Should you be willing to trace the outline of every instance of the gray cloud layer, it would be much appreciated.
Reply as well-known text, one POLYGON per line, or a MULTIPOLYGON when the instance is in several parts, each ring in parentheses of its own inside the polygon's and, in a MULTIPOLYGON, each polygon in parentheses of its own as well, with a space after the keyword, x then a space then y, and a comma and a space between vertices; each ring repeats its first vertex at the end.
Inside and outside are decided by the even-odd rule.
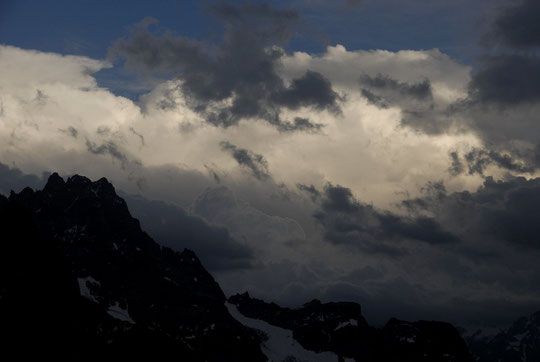
POLYGON ((316 127, 303 118, 303 122, 282 120, 281 107, 294 110, 305 107, 339 113, 339 95, 333 90, 330 82, 319 73, 310 70, 287 86, 277 72, 278 61, 283 55, 281 48, 275 47, 285 43, 293 36, 299 21, 298 14, 291 10, 276 9, 265 3, 258 4, 246 3, 239 6, 221 2, 207 7, 208 11, 218 20, 224 24, 225 32, 222 43, 215 45, 184 37, 177 37, 168 33, 156 35, 149 31, 148 26, 156 21, 147 19, 137 26, 129 38, 117 40, 110 51, 111 56, 124 58, 127 68, 152 73, 160 73, 177 77, 183 81, 181 86, 191 108, 204 115, 208 122, 218 126, 226 127, 237 124, 241 119, 262 118, 274 125, 281 131, 311 130, 316 127), (223 104, 227 99, 232 99, 231 104, 223 104))
POLYGON ((521 48, 526 49, 531 48, 540 47, 540 24, 538 20, 540 17, 540 3, 535 0, 519 0, 510 5, 505 6, 501 8, 498 16, 493 23, 491 31, 486 37, 486 41, 514 48, 521 48))
MULTIPOLYGON (((408 218, 396 215, 389 212, 380 212, 370 205, 364 204, 355 199, 350 189, 339 186, 327 185, 324 190, 320 208, 314 215, 315 219, 324 227, 324 236, 327 241, 336 244, 346 244, 358 247, 361 251, 369 253, 381 253, 396 256, 406 252, 404 245, 400 245, 399 241, 408 240, 419 241, 434 245, 459 242, 458 238, 448 231, 444 230, 435 219, 423 216, 412 218, 408 218)), ((312 195, 314 191, 307 189, 312 195)))

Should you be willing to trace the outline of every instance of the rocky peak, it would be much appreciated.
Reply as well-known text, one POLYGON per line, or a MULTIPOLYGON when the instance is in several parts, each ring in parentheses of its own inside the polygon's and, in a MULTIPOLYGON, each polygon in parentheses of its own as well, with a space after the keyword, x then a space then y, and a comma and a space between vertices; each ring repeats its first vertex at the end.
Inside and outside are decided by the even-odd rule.
POLYGON ((62 177, 60 177, 58 173, 54 172, 54 173, 50 175, 46 184, 44 187, 43 191, 50 193, 54 193, 64 189, 65 185, 65 183, 62 177))
MULTIPOLYGON (((65 259, 70 277, 74 278, 71 284, 79 287, 80 295, 100 316, 95 322, 103 323, 107 332, 95 332, 106 340, 106 334, 119 335, 117 343, 124 343, 126 339, 133 341, 133 335, 159 336, 160 343, 165 341, 169 348, 185 351, 189 349, 195 358, 186 360, 229 361, 261 361, 265 359, 259 348, 257 337, 231 317, 224 304, 225 297, 221 289, 210 273, 203 266, 194 251, 186 249, 180 252, 159 245, 141 230, 139 222, 132 217, 124 200, 117 195, 112 184, 104 178, 94 182, 84 176, 74 175, 65 181, 55 173, 50 176, 44 189, 36 191, 28 188, 19 193, 11 193, 9 203, 22 209, 29 219, 23 222, 37 225, 38 235, 47 235, 47 239, 52 239, 60 258, 65 259)), ((48 243, 39 243, 47 248, 48 243)), ((30 247, 29 254, 35 251, 30 247)))
POLYGON ((283 308, 274 303, 269 303, 253 298, 245 293, 229 297, 229 302, 236 305, 238 311, 248 318, 260 319, 275 326, 292 330, 294 338, 306 349, 317 352, 333 352, 339 356, 339 360, 352 359, 356 361, 389 362, 416 362, 420 361, 431 362, 472 362, 473 358, 456 329, 449 323, 429 321, 407 322, 392 318, 382 330, 370 327, 362 315, 360 305, 352 302, 337 302, 323 303, 316 299, 296 309, 283 308))

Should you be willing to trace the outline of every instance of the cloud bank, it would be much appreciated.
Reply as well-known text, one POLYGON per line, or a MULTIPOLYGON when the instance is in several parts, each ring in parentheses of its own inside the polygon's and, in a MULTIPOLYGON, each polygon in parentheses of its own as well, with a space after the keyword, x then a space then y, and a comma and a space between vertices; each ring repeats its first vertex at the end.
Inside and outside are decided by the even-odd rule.
POLYGON ((540 301, 537 234, 539 128, 538 43, 510 25, 520 21, 533 34, 537 26, 528 16, 538 9, 531 0, 500 8, 485 41, 484 53, 472 67, 458 62, 439 50, 349 50, 339 44, 328 46, 323 53, 287 52, 285 46, 298 29, 299 13, 262 4, 231 5, 225 2, 208 6, 207 11, 223 25, 224 34, 216 43, 184 37, 157 28, 154 20, 143 20, 128 36, 113 43, 109 61, 0 46, 0 192, 43 185, 43 172, 80 173, 96 179, 105 176, 121 189, 146 230, 158 241, 176 248, 189 247, 197 251, 229 294, 248 289, 252 295, 294 306, 314 297, 327 300, 346 299, 362 302, 369 319, 382 322, 391 315, 411 319, 453 319, 456 323, 501 323, 535 309, 540 301), (94 74, 115 64, 155 79, 151 90, 133 101, 99 85, 94 74))

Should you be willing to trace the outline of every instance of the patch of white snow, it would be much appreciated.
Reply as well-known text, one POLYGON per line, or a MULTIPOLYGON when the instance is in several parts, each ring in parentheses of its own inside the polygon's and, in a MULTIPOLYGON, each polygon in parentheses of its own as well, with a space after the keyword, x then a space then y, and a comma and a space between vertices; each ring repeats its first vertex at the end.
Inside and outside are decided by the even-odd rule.
POLYGON ((318 353, 304 349, 293 337, 292 331, 274 326, 264 321, 245 317, 239 312, 234 304, 226 303, 229 312, 234 318, 245 326, 263 331, 268 336, 268 340, 263 342, 261 346, 264 354, 266 355, 270 362, 281 362, 291 355, 299 362, 337 362, 339 357, 335 354, 330 352, 324 352, 318 353))

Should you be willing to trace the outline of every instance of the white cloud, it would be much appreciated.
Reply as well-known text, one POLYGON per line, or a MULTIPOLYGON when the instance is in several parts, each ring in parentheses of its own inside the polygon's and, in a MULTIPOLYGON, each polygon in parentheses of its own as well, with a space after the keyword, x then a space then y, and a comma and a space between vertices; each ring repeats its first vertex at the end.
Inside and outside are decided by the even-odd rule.
MULTIPOLYGON (((425 78, 430 80, 439 93, 450 99, 463 94, 469 70, 438 51, 403 51, 395 53, 384 51, 350 52, 338 44, 319 57, 297 52, 283 60, 283 72, 292 77, 311 69, 319 71, 331 80, 335 88, 347 98, 342 104, 343 116, 306 109, 285 113, 284 117, 307 116, 314 122, 326 125, 320 133, 280 133, 266 122, 254 120, 244 121, 237 126, 224 129, 207 124, 199 115, 187 107, 176 81, 165 82, 157 87, 137 104, 98 86, 91 74, 109 65, 105 62, 83 57, 65 56, 2 46, 0 50, 0 82, 3 113, 0 124, 0 158, 7 163, 14 163, 24 170, 36 172, 38 167, 68 172, 88 172, 94 163, 107 161, 107 155, 86 154, 87 140, 98 146, 111 141, 131 161, 141 161, 143 166, 176 165, 206 173, 205 165, 218 165, 219 170, 233 179, 247 177, 230 156, 222 151, 219 144, 224 140, 263 155, 276 182, 285 184, 292 188, 299 182, 321 186, 329 181, 351 187, 360 199, 386 207, 400 197, 395 194, 406 191, 413 192, 427 181, 446 177, 449 151, 476 146, 480 143, 472 134, 428 136, 400 126, 401 113, 399 108, 380 109, 367 103, 358 92, 357 76, 363 73, 373 75, 382 73, 401 81, 411 82, 425 78), (78 158, 67 163, 63 152, 78 158), (74 138, 68 131, 73 128, 78 132, 74 138)), ((131 165, 126 172, 136 179, 137 167, 131 165)))
MULTIPOLYGON (((375 282, 355 284, 346 277, 360 266, 374 265, 387 271, 384 283, 394 283, 395 276, 425 281, 424 289, 413 286, 426 295, 440 293, 440 301, 448 297, 448 291, 441 291, 436 285, 452 267, 434 273, 432 264, 407 273, 402 265, 372 256, 364 255, 324 242, 321 233, 311 217, 315 207, 306 196, 295 192, 297 183, 312 184, 319 188, 330 182, 351 188, 358 199, 383 208, 390 208, 408 192, 413 197, 427 181, 444 180, 449 190, 475 189, 481 180, 478 176, 450 177, 447 171, 450 165, 449 152, 456 150, 463 152, 482 145, 473 132, 449 132, 431 136, 401 125, 402 111, 399 106, 382 109, 370 104, 361 95, 357 79, 362 73, 374 76, 380 73, 402 82, 417 82, 428 78, 434 90, 434 101, 439 109, 465 95, 470 69, 457 63, 439 51, 348 51, 341 46, 331 47, 319 57, 299 52, 284 58, 280 71, 289 79, 311 70, 320 72, 331 81, 336 91, 344 96, 341 115, 307 109, 282 112, 284 120, 300 116, 325 125, 320 133, 280 133, 264 120, 242 120, 239 125, 224 129, 211 126, 187 106, 176 81, 172 80, 159 85, 137 103, 99 87, 91 74, 109 65, 105 62, 82 57, 72 57, 0 46, 0 162, 18 167, 28 173, 40 174, 44 171, 57 171, 64 175, 79 173, 94 178, 106 176, 120 189, 188 207, 206 188, 217 184, 208 172, 214 172, 224 185, 233 191, 243 206, 236 218, 216 220, 225 224, 236 223, 245 216, 260 221, 267 230, 279 225, 288 230, 266 237, 260 267, 243 274, 219 275, 220 280, 229 291, 239 287, 258 290, 254 295, 267 296, 271 288, 278 288, 274 295, 299 302, 344 279, 360 295, 375 294, 385 286, 375 282), (224 140, 261 155, 267 160, 272 179, 264 182, 253 179, 219 144, 224 140), (278 236, 288 234, 297 239, 297 249, 289 248, 278 236), (113 145, 125 158, 115 157, 110 148, 98 149, 103 145, 113 145), (94 153, 88 151, 87 141, 93 145, 94 153), (279 248, 273 249, 271 244, 280 242, 279 248)), ((419 259, 434 256, 426 246, 414 251, 419 259)), ((249 234, 237 224, 236 235, 246 234, 253 244, 257 235, 249 234)), ((402 283, 396 293, 404 292, 408 284, 402 283)), ((448 251, 442 249, 440 259, 448 251)))

